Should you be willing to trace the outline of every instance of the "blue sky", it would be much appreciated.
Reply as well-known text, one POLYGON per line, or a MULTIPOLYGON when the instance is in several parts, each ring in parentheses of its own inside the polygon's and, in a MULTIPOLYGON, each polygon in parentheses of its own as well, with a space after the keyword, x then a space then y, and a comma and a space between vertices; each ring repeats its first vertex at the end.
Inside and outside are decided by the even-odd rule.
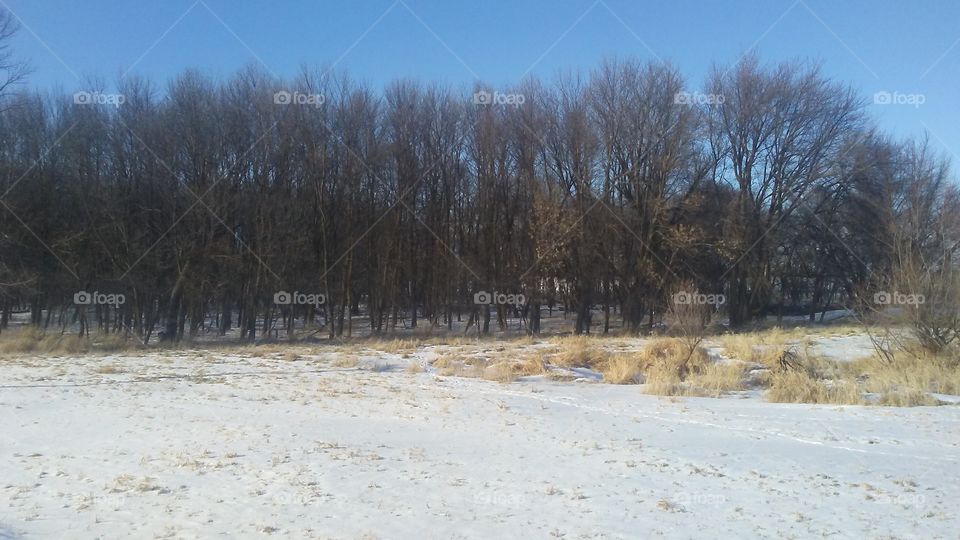
POLYGON ((34 68, 29 85, 72 92, 85 87, 83 80, 94 75, 113 82, 128 70, 161 82, 186 68, 196 68, 220 78, 253 61, 281 76, 293 75, 302 64, 329 65, 335 63, 355 77, 378 85, 395 78, 409 77, 469 87, 477 77, 495 87, 518 82, 526 73, 548 78, 563 69, 589 69, 607 55, 670 60, 682 70, 691 89, 699 89, 712 63, 730 63, 752 48, 766 61, 803 57, 822 61, 826 74, 854 85, 870 103, 869 111, 882 127, 899 136, 919 135, 928 129, 933 143, 960 163, 960 6, 956 0, 897 1, 779 0, 710 1, 544 0, 519 1, 385 0, 339 1, 198 0, 129 1, 109 0, 0 0, 25 26, 15 40, 16 55, 30 60, 34 68), (873 105, 873 95, 880 91, 923 95, 923 105, 873 105))

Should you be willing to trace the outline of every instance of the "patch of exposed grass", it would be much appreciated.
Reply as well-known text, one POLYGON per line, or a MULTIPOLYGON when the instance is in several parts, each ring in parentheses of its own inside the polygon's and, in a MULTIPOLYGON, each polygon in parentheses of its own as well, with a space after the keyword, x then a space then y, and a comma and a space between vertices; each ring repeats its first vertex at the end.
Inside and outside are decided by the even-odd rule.
POLYGON ((642 382, 644 378, 643 373, 644 368, 647 367, 642 356, 636 353, 621 353, 609 357, 606 362, 602 370, 603 378, 603 382, 614 384, 638 384, 642 382))
POLYGON ((0 335, 0 355, 24 355, 35 354, 40 355, 105 353, 132 350, 141 348, 139 341, 132 337, 128 337, 122 334, 96 334, 82 338, 74 334, 62 334, 57 331, 46 331, 34 326, 13 330, 9 330, 0 335))
POLYGON ((710 361, 705 350, 698 346, 691 350, 689 345, 680 338, 657 338, 647 343, 641 353, 643 365, 647 366, 645 370, 646 376, 645 393, 664 396, 705 395, 702 390, 688 382, 703 372, 710 361))
POLYGON ((780 403, 842 404, 847 405, 864 404, 864 398, 856 383, 842 380, 829 381, 821 379, 805 371, 799 370, 785 370, 772 373, 770 388, 765 392, 765 397, 768 401, 780 403))
POLYGON ((349 354, 338 354, 331 363, 332 367, 342 368, 352 368, 358 366, 358 359, 355 355, 349 354))
POLYGON ((543 355, 535 351, 524 354, 514 366, 515 373, 522 376, 541 375, 548 373, 548 367, 543 355))
MULTIPOLYGON (((899 351, 890 362, 886 362, 875 356, 853 361, 842 367, 848 377, 855 377, 863 381, 866 391, 890 396, 887 401, 896 402, 905 396, 915 396, 920 393, 932 392, 953 395, 960 395, 960 363, 946 355, 933 355, 919 350, 899 351)), ((925 401, 912 398, 907 401, 925 401)))
POLYGON ((99 374, 115 374, 121 372, 121 368, 116 364, 105 364, 97 367, 95 372, 99 374))
POLYGON ((734 362, 728 363, 710 363, 706 365, 698 372, 691 376, 688 380, 691 386, 700 390, 702 394, 718 397, 727 392, 739 391, 744 389, 748 364, 734 362))
POLYGON ((504 362, 499 362, 482 368, 481 374, 482 378, 503 383, 508 383, 513 381, 517 378, 512 363, 504 362))
POLYGON ((593 369, 601 367, 607 362, 608 354, 603 348, 599 346, 596 339, 585 336, 561 337, 558 342, 559 353, 552 358, 552 363, 558 366, 567 368, 581 367, 593 369))
POLYGON ((927 406, 939 405, 939 402, 935 398, 928 393, 924 391, 913 389, 908 389, 904 390, 897 390, 887 391, 880 395, 878 405, 900 407, 927 406))
POLYGON ((424 368, 419 361, 411 361, 408 365, 405 371, 411 374, 416 374, 424 372, 424 368))

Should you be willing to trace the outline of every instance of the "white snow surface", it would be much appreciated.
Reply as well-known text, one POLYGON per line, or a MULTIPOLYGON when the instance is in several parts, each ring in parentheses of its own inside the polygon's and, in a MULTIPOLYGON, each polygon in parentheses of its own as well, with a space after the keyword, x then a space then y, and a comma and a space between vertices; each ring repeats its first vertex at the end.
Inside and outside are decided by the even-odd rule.
POLYGON ((769 404, 754 397, 664 399, 642 394, 640 387, 531 378, 508 384, 403 371, 406 364, 434 354, 367 356, 358 368, 333 368, 330 354, 293 359, 186 352, 107 357, 33 358, 2 365, 0 378, 0 538, 502 538, 956 538, 960 527, 960 408, 954 406, 903 408, 769 404))

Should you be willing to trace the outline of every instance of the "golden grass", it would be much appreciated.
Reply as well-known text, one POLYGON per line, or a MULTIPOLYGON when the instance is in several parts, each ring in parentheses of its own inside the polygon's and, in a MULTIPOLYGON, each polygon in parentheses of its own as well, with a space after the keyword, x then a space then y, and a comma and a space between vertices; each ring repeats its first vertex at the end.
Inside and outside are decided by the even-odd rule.
POLYGON ((514 369, 514 364, 507 362, 499 362, 494 364, 481 368, 480 375, 483 379, 504 383, 508 383, 513 381, 517 378, 514 369))
POLYGON ((431 365, 437 369, 441 369, 451 367, 460 362, 457 357, 451 354, 446 354, 435 357, 435 359, 431 361, 431 365))
POLYGON ((624 353, 610 356, 606 362, 602 370, 603 378, 603 382, 614 384, 637 384, 643 381, 643 370, 646 367, 640 354, 632 353, 624 353))
POLYGON ((897 390, 885 392, 879 397, 878 405, 900 407, 927 406, 939 405, 939 402, 935 398, 928 393, 924 391, 913 389, 908 389, 904 390, 897 390))
POLYGON ((769 401, 779 403, 843 404, 848 405, 864 404, 864 398, 857 384, 850 381, 826 381, 801 370, 787 370, 778 372, 772 374, 770 387, 765 394, 765 398, 769 401))
POLYGON ((739 391, 744 389, 748 365, 736 362, 726 363, 718 363, 714 362, 706 365, 699 371, 688 379, 691 386, 701 390, 697 393, 718 397, 727 392, 739 391))
POLYGON ((524 354, 514 366, 515 373, 522 376, 541 375, 548 373, 548 366, 541 353, 535 351, 524 354))
POLYGON ((786 330, 779 328, 774 328, 766 331, 721 335, 718 339, 720 347, 724 349, 724 354, 729 357, 740 361, 762 364, 768 367, 774 367, 774 365, 784 353, 792 348, 806 348, 810 341, 809 337, 799 332, 803 329, 786 330))
POLYGON ((358 366, 358 358, 351 354, 340 354, 335 357, 331 363, 332 367, 343 368, 352 368, 358 366))
POLYGON ((416 374, 424 372, 424 367, 418 361, 414 361, 409 363, 405 371, 411 374, 416 374))
POLYGON ((645 393, 663 396, 694 396, 705 395, 706 391, 691 383, 698 378, 711 363, 705 350, 697 345, 692 351, 689 344, 678 338, 657 338, 647 343, 640 354, 640 361, 646 375, 645 393))
POLYGON ((134 350, 142 347, 135 338, 126 338, 121 334, 96 334, 89 337, 80 337, 74 334, 61 334, 57 331, 44 331, 43 329, 31 326, 15 330, 9 330, 0 335, 0 355, 6 356, 35 354, 39 355, 80 354, 134 350))
POLYGON ((114 374, 119 373, 123 370, 116 364, 104 364, 96 368, 95 372, 99 374, 114 374))
POLYGON ((889 400, 895 402, 901 397, 929 392, 956 395, 960 395, 960 364, 950 357, 933 355, 919 350, 899 351, 891 362, 886 362, 875 356, 854 361, 842 367, 848 377, 859 377, 863 382, 866 391, 883 395, 890 395, 889 400))
POLYGON ((595 338, 584 336, 574 336, 557 339, 557 346, 561 351, 552 358, 554 365, 567 368, 578 367, 584 367, 592 369, 602 367, 607 361, 608 353, 599 346, 595 338))

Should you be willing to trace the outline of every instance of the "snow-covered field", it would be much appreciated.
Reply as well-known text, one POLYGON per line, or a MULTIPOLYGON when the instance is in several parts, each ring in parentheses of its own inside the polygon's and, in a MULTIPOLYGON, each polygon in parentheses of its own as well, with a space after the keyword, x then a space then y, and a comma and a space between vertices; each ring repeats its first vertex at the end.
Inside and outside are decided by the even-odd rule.
POLYGON ((853 407, 770 404, 753 397, 663 399, 643 394, 638 387, 529 378, 509 384, 404 371, 407 363, 424 359, 425 350, 408 358, 387 354, 365 358, 357 368, 337 368, 335 355, 257 357, 184 351, 131 356, 3 360, 0 372, 0 538, 211 538, 289 537, 302 538, 719 538, 724 537, 957 538, 960 527, 960 409, 954 406, 909 408, 853 407))

